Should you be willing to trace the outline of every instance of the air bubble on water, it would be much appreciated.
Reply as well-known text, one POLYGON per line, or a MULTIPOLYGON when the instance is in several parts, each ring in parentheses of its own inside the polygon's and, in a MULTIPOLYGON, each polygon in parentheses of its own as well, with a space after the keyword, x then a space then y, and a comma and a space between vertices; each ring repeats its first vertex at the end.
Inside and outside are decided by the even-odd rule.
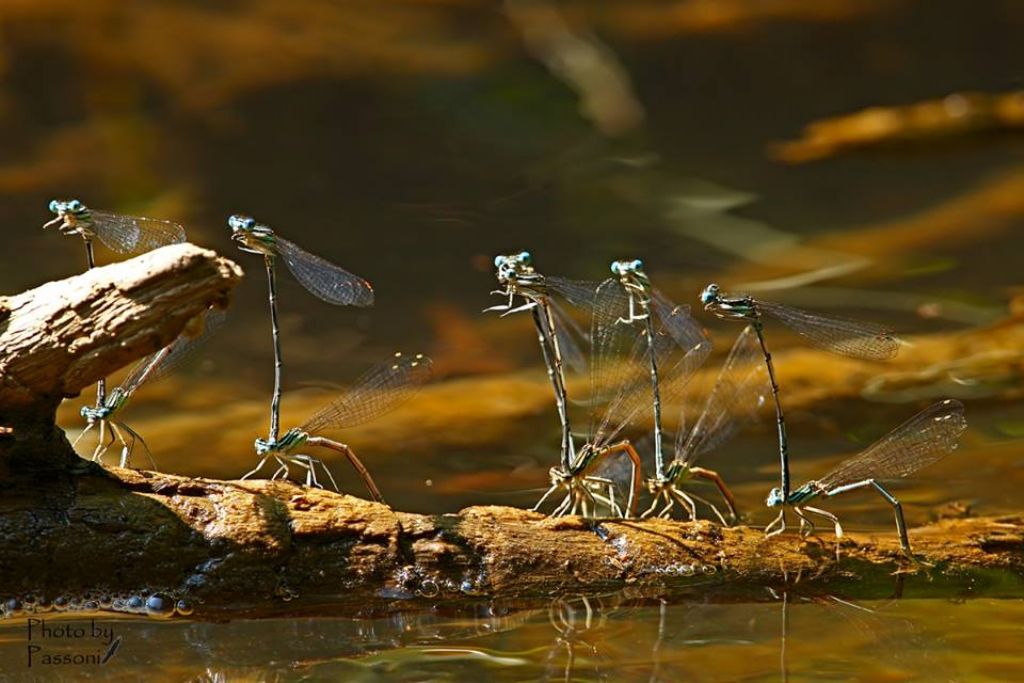
POLYGON ((467 578, 462 581, 458 589, 464 594, 471 595, 477 592, 477 589, 475 585, 471 580, 467 578))
POLYGON ((426 598, 431 598, 435 597, 440 593, 440 589, 436 581, 432 579, 423 580, 417 593, 419 595, 426 598))
POLYGON ((113 597, 109 594, 105 593, 101 593, 98 598, 98 602, 100 607, 107 608, 111 606, 113 602, 113 597))
POLYGON ((702 566, 702 570, 705 575, 713 575, 717 573, 717 567, 713 565, 707 564, 702 566))
POLYGON ((145 600, 140 595, 133 595, 126 600, 125 601, 125 609, 135 611, 140 611, 144 609, 146 604, 145 600))
POLYGON ((65 611, 68 607, 68 600, 67 596, 61 595, 55 597, 52 604, 54 610, 59 611, 65 611))
POLYGON ((174 616, 175 604, 171 597, 163 593, 154 593, 149 595, 145 602, 145 611, 149 616, 163 618, 174 616))
POLYGON ((191 616, 194 612, 194 607, 192 602, 186 598, 182 598, 177 601, 175 605, 175 609, 178 615, 185 616, 191 616))

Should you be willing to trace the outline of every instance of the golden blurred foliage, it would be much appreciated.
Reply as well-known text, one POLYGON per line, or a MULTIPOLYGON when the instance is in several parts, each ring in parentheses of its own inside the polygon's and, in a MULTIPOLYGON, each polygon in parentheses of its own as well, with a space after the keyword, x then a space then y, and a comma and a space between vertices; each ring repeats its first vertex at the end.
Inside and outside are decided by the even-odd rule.
POLYGON ((797 164, 829 158, 860 150, 894 145, 924 143, 932 145, 982 133, 1017 132, 1024 128, 1024 90, 1001 94, 973 93, 954 93, 940 99, 894 107, 873 107, 854 113, 813 122, 807 126, 801 139, 776 145, 773 150, 774 157, 787 163, 797 164))
POLYGON ((183 107, 205 107, 224 102, 240 94, 271 85, 322 76, 353 75, 378 72, 459 74, 476 71, 489 60, 488 50, 471 29, 459 26, 459 14, 439 11, 473 3, 446 1, 397 2, 306 0, 252 0, 238 3, 124 2, 109 0, 78 2, 71 0, 13 0, 0 6, 0 22, 16 42, 52 43, 70 51, 86 73, 109 77, 121 73, 141 74, 160 86, 183 107))

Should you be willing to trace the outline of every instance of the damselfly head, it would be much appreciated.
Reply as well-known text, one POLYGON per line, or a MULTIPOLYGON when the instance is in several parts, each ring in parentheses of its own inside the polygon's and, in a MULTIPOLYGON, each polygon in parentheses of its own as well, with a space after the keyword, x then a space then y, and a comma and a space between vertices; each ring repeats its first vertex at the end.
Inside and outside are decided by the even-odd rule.
POLYGON ((83 203, 76 199, 66 200, 53 199, 49 204, 47 208, 58 217, 45 224, 44 228, 56 225, 60 227, 61 231, 70 234, 75 228, 88 227, 91 222, 89 210, 83 203))
POLYGON ((780 506, 785 502, 781 490, 777 487, 771 489, 766 500, 767 507, 776 507, 780 506))
POLYGON ((700 296, 701 303, 706 307, 716 302, 720 296, 720 289, 719 285, 712 283, 705 287, 700 296))
POLYGON ((550 467, 549 474, 549 480, 552 485, 562 485, 573 478, 573 476, 558 466, 550 467))
POLYGON ((619 278, 623 285, 632 286, 636 288, 647 289, 651 283, 643 269, 643 262, 639 259, 632 260, 621 260, 613 261, 611 265, 611 272, 619 278))
POLYGON ((249 216, 236 214, 229 217, 228 224, 232 231, 236 234, 242 231, 249 232, 257 225, 255 219, 249 216))
POLYGON ((228 224, 232 231, 232 238, 239 246, 242 251, 272 256, 275 252, 275 237, 273 231, 267 226, 259 223, 253 218, 249 216, 236 214, 229 217, 228 224))
POLYGON ((61 216, 68 214, 76 215, 80 215, 88 211, 87 207, 83 203, 76 199, 66 200, 60 200, 54 199, 49 204, 49 210, 56 215, 61 216))
POLYGON ((80 415, 91 425, 98 420, 106 419, 112 411, 109 407, 105 406, 94 407, 90 406, 83 406, 80 411, 80 415))
POLYGON ((501 255, 496 256, 494 260, 494 264, 496 268, 496 276, 499 282, 505 284, 513 281, 518 277, 524 274, 532 273, 532 257, 529 252, 523 251, 515 254, 501 255))

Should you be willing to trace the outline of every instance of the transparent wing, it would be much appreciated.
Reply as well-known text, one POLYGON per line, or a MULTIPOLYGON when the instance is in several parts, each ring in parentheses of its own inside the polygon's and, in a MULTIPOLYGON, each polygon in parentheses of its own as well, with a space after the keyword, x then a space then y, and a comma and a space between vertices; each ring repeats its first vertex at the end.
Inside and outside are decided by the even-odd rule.
POLYGON ((688 431, 680 428, 676 435, 675 458, 692 466, 701 455, 716 448, 728 440, 745 425, 755 420, 761 408, 768 399, 771 390, 756 334, 751 326, 747 326, 739 335, 724 362, 717 379, 693 428, 688 431))
MULTIPOLYGON (((601 366, 592 376, 592 394, 610 397, 601 419, 591 423, 598 426, 592 432, 592 443, 607 444, 642 410, 653 410, 653 397, 651 383, 650 351, 647 326, 643 324, 632 324, 622 321, 628 312, 629 296, 617 280, 609 279, 598 288, 595 300, 593 333, 595 348, 592 366, 601 366)), ((655 314, 657 328, 653 340, 654 355, 658 369, 660 399, 663 404, 671 403, 682 396, 688 383, 711 352, 711 344, 690 316, 688 307, 677 307, 663 299, 665 315, 655 314)))
POLYGON ((757 300, 757 306, 761 311, 774 317, 814 344, 829 351, 843 355, 871 360, 885 360, 894 357, 899 349, 899 341, 893 332, 875 324, 827 316, 814 313, 776 303, 757 300))
POLYGON ((186 331, 173 342, 162 349, 138 362, 131 370, 120 386, 123 393, 129 397, 142 383, 157 381, 168 373, 177 368, 219 328, 227 317, 223 310, 212 308, 197 318, 196 329, 186 331))
POLYGON ((544 281, 547 288, 562 297, 573 306, 588 309, 592 307, 595 299, 598 283, 587 281, 574 280, 555 276, 544 276, 544 281))
POLYGON ((128 375, 119 386, 120 392, 126 398, 131 396, 137 388, 143 384, 148 379, 151 372, 170 353, 170 346, 167 346, 137 362, 131 369, 128 375))
POLYGON ((691 315, 689 305, 676 305, 659 292, 655 290, 652 295, 652 306, 657 322, 658 335, 662 349, 659 353, 665 358, 658 358, 659 366, 665 365, 667 358, 680 349, 684 355, 677 363, 674 372, 688 379, 707 360, 713 349, 712 343, 704 333, 703 329, 691 315))
POLYGON ((844 485, 871 479, 892 479, 905 477, 941 459, 957 447, 959 438, 967 426, 962 402, 949 398, 925 409, 856 456, 846 461, 816 482, 827 491, 844 485))
POLYGON ((672 338, 678 346, 684 349, 694 349, 699 346, 703 352, 705 359, 712 349, 712 344, 705 334, 702 327, 690 314, 690 307, 686 305, 676 305, 659 291, 654 289, 651 296, 653 310, 661 326, 661 330, 672 338))
POLYGON ((432 360, 420 354, 408 356, 397 354, 387 361, 373 366, 357 380, 349 391, 326 406, 308 420, 301 428, 312 435, 330 427, 346 428, 370 421, 392 410, 413 395, 431 376, 432 360))
POLYGON ((295 278, 310 292, 326 302, 337 305, 371 306, 374 301, 373 289, 369 282, 320 257, 305 251, 294 243, 280 237, 276 237, 276 248, 295 278))
POLYGON ((595 444, 603 444, 611 440, 633 416, 642 404, 639 395, 650 380, 649 367, 643 363, 647 348, 647 339, 639 333, 642 327, 622 321, 628 310, 629 297, 617 280, 609 278, 597 288, 594 300, 591 339, 592 344, 590 408, 591 412, 590 441, 595 444))
POLYGON ((548 298, 547 302, 551 309, 551 314, 554 321, 554 331, 564 365, 576 372, 582 372, 586 366, 584 354, 576 340, 586 338, 586 334, 575 320, 553 299, 548 298))
POLYGON ((139 254, 171 244, 183 242, 187 239, 185 231, 180 224, 167 220, 128 216, 92 210, 91 214, 95 231, 100 240, 110 249, 123 254, 139 254))

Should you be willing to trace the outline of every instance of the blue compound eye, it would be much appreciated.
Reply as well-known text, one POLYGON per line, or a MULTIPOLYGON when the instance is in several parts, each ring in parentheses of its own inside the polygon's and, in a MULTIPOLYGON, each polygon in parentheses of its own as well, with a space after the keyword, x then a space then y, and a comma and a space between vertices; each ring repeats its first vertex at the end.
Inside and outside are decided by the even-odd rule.
POLYGON ((532 262, 532 255, 526 251, 522 251, 518 256, 519 260, 525 265, 530 265, 532 262))
POLYGON ((255 224, 255 220, 249 216, 239 215, 231 215, 228 220, 229 227, 230 227, 234 230, 251 230, 255 224))
POLYGON ((59 208, 60 202, 57 200, 51 200, 49 204, 49 210, 55 214, 59 213, 59 208))
POLYGON ((499 255, 494 258, 493 263, 495 267, 501 267, 507 263, 507 257, 503 255, 499 255))
POLYGON ((643 268, 643 262, 639 259, 637 259, 632 262, 631 267, 635 270, 642 270, 643 268))
POLYGON ((81 202, 77 200, 72 200, 67 204, 68 208, 72 211, 77 211, 82 210, 83 206, 81 202))
POLYGON ((703 304, 708 304, 715 300, 719 291, 719 286, 716 284, 709 284, 702 292, 700 298, 703 304))
POLYGON ((619 261, 613 261, 610 266, 610 269, 613 275, 621 275, 622 269, 619 261))

